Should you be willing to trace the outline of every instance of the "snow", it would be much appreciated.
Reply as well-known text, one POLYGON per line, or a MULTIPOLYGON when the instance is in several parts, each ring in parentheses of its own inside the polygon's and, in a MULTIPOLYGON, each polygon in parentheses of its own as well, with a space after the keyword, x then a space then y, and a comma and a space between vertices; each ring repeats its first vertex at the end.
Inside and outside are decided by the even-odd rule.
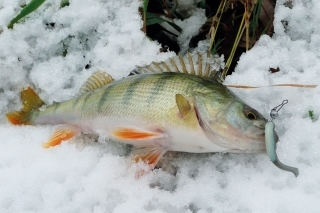
MULTIPOLYGON (((135 0, 109 1, 103 0, 88 1, 82 0, 72 1, 69 7, 59 8, 60 0, 48 0, 35 12, 15 26, 13 30, 7 30, 6 25, 19 10, 19 5, 29 1, 11 0, 1 0, 0 5, 0 29, 4 31, 0 35, 0 114, 0 173, 0 212, 151 212, 282 212, 318 212, 320 207, 320 158, 318 153, 320 149, 320 122, 317 118, 320 113, 320 88, 302 88, 268 87, 251 90, 231 89, 240 97, 267 117, 271 109, 286 99, 290 102, 282 108, 275 122, 280 139, 277 150, 279 158, 285 164, 299 168, 300 174, 296 179, 292 174, 278 169, 269 160, 266 154, 179 154, 169 153, 163 161, 164 166, 137 179, 135 175, 136 171, 144 167, 144 164, 132 164, 128 148, 124 145, 84 136, 78 137, 51 149, 42 149, 41 144, 48 139, 54 127, 50 126, 13 126, 7 122, 4 113, 20 108, 19 91, 26 86, 32 86, 47 103, 63 101, 75 96, 84 81, 94 72, 98 70, 106 71, 117 79, 124 77, 137 65, 143 66, 153 61, 160 61, 175 55, 173 52, 159 53, 160 45, 146 38, 140 30, 142 23, 137 9, 141 1, 135 0), (307 114, 311 110, 316 116, 312 121, 307 114), (62 56, 67 47, 67 56, 62 56), (54 28, 49 23, 55 23, 54 28)), ((286 0, 278 0, 274 19, 275 33, 272 37, 262 36, 253 49, 242 55, 233 74, 227 77, 225 84, 264 86, 285 83, 308 84, 320 84, 320 29, 318 25, 320 18, 320 2, 316 0, 292 0, 292 8, 285 7, 286 0), (281 71, 271 74, 268 69, 278 67, 281 71)), ((196 9, 192 11, 195 15, 181 24, 186 30, 178 40, 180 45, 185 48, 187 40, 196 33, 199 23, 204 22, 203 10, 196 9)))

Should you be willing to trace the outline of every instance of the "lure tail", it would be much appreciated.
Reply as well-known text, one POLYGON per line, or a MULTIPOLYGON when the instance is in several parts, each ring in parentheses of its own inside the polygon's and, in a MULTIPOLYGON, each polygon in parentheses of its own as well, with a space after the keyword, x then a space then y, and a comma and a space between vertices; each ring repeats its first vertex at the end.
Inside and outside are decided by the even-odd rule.
POLYGON ((31 116, 33 111, 38 109, 45 104, 35 92, 32 88, 28 87, 27 89, 21 91, 20 95, 23 106, 23 108, 19 111, 13 111, 6 114, 7 118, 12 124, 16 125, 27 124, 31 124, 31 116))

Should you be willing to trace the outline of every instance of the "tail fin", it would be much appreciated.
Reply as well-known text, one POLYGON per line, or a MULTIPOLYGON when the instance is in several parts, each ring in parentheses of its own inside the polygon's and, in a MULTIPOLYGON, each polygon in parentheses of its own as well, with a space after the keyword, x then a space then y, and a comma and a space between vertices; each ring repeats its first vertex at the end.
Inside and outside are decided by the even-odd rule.
POLYGON ((30 124, 30 120, 32 111, 38 109, 45 104, 35 92, 32 88, 28 87, 27 89, 21 91, 20 96, 21 94, 21 99, 23 106, 23 108, 19 111, 13 111, 6 114, 7 118, 11 123, 16 125, 23 124, 30 124))

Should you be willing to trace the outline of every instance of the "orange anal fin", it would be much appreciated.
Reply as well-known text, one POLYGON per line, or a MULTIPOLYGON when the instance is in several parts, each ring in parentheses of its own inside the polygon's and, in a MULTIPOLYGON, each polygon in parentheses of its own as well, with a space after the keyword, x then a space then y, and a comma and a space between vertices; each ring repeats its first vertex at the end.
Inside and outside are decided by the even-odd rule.
POLYGON ((111 133, 113 137, 124 140, 142 140, 158 138, 162 136, 162 134, 161 133, 146 131, 136 129, 132 128, 118 128, 111 133))
POLYGON ((55 130, 55 131, 51 137, 48 142, 42 144, 42 145, 44 148, 48 148, 61 144, 62 141, 65 141, 75 136, 78 132, 75 128, 66 128, 62 129, 63 128, 55 130))
POLYGON ((140 160, 151 166, 152 170, 154 168, 163 156, 163 155, 168 151, 161 147, 147 147, 149 148, 144 148, 136 150, 133 154, 134 161, 137 162, 140 160))
POLYGON ((135 162, 139 162, 140 160, 147 164, 148 164, 149 167, 146 169, 141 169, 136 172, 136 178, 139 179, 139 178, 153 170, 162 157, 166 152, 168 150, 166 150, 161 147, 147 147, 149 148, 144 148, 136 150, 133 154, 133 158, 135 162))

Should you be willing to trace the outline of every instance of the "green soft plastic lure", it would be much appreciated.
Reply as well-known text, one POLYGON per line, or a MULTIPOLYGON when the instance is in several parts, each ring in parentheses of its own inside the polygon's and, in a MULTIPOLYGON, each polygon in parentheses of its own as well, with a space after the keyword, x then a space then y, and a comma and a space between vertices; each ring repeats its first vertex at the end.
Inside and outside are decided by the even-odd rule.
POLYGON ((281 163, 278 158, 276 152, 276 145, 274 133, 275 124, 271 121, 278 116, 277 115, 278 111, 282 108, 282 106, 288 102, 286 99, 283 103, 276 107, 272 109, 270 114, 271 118, 271 120, 265 124, 265 136, 267 155, 268 153, 269 158, 274 164, 274 165, 283 170, 291 172, 297 177, 299 175, 299 171, 298 168, 288 166, 281 163))

